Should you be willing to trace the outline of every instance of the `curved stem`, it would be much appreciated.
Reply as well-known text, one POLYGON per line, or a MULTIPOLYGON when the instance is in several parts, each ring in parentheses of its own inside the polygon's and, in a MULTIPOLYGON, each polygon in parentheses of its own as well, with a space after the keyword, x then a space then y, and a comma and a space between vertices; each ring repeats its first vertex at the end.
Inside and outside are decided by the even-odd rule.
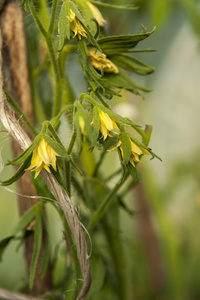
POLYGON ((67 110, 70 110, 68 109, 75 107, 73 106, 75 105, 71 104, 69 105, 68 105, 62 108, 62 109, 58 114, 56 117, 58 120, 60 118, 63 113, 67 110))
POLYGON ((57 4, 57 0, 54 0, 53 3, 52 8, 50 21, 49 25, 48 32, 50 35, 52 34, 54 25, 56 10, 57 4))
POLYGON ((29 2, 29 7, 34 19, 42 34, 45 38, 46 40, 47 34, 47 33, 42 24, 38 16, 34 6, 32 2, 30 4, 29 2))

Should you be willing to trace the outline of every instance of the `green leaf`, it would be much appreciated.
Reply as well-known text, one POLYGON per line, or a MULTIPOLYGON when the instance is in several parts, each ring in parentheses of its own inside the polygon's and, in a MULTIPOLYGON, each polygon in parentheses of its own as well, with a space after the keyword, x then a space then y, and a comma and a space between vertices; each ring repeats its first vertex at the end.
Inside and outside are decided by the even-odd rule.
POLYGON ((74 119, 75 123, 76 133, 77 149, 77 153, 80 154, 82 147, 82 141, 83 139, 80 126, 79 123, 79 119, 77 113, 75 116, 75 121, 74 119))
POLYGON ((36 268, 37 268, 38 260, 40 252, 42 241, 42 219, 41 210, 38 210, 36 216, 35 220, 34 235, 34 247, 32 259, 30 268, 30 272, 29 283, 30 289, 32 289, 34 283, 36 268))
POLYGON ((93 123, 94 135, 96 139, 98 138, 99 134, 100 125, 99 110, 97 106, 94 106, 93 113, 93 123))
POLYGON ((131 145, 130 140, 127 134, 125 133, 121 133, 119 137, 119 141, 120 139, 122 143, 123 153, 122 162, 126 165, 129 161, 131 153, 131 145))
POLYGON ((53 137, 58 143, 62 145, 62 143, 54 127, 53 127, 51 122, 52 122, 52 119, 50 123, 49 121, 45 121, 45 125, 47 125, 48 129, 53 137))
POLYGON ((126 167, 127 167, 127 168, 135 183, 136 184, 141 182, 141 179, 136 167, 132 167, 134 166, 130 163, 128 163, 126 167))
POLYGON ((117 5, 109 4, 97 1, 92 1, 90 0, 91 3, 97 6, 99 6, 111 8, 117 9, 128 10, 136 10, 139 8, 132 5, 117 5))
POLYGON ((41 269, 42 273, 42 278, 44 277, 47 269, 50 257, 49 254, 49 247, 48 242, 43 252, 42 257, 41 269))
POLYGON ((145 130, 144 131, 145 135, 143 137, 143 142, 145 146, 148 146, 150 139, 152 131, 152 126, 150 125, 145 125, 145 130))
POLYGON ((43 136, 47 143, 62 157, 68 160, 70 160, 70 156, 68 155, 66 150, 64 146, 60 143, 57 143, 59 142, 53 139, 50 136, 46 135, 45 135, 43 136))
POLYGON ((105 87, 113 86, 114 87, 120 89, 124 89, 129 91, 133 93, 134 94, 142 96, 139 90, 145 91, 146 92, 150 92, 151 90, 145 88, 139 85, 132 80, 131 80, 129 76, 125 74, 126 73, 121 70, 120 71, 118 74, 105 74, 105 75, 100 81, 101 84, 105 87))
POLYGON ((138 43, 139 42, 147 38, 148 37, 155 31, 156 27, 155 26, 151 32, 144 32, 140 34, 120 35, 110 36, 101 38, 97 40, 99 45, 104 53, 107 55, 111 55, 118 54, 120 53, 129 51, 131 48, 135 47, 138 43))
POLYGON ((34 140, 30 146, 21 154, 16 158, 13 160, 8 162, 7 165, 11 164, 12 165, 17 165, 23 163, 32 153, 35 148, 39 142, 41 138, 41 135, 37 135, 39 136, 36 136, 34 140))
POLYGON ((36 212, 38 209, 39 208, 44 205, 44 202, 40 201, 42 202, 39 202, 35 205, 30 208, 30 209, 25 212, 18 222, 18 223, 14 230, 13 231, 13 235, 15 235, 20 231, 27 227, 34 218, 35 218, 36 212))
POLYGON ((68 18, 66 17, 70 15, 70 9, 69 0, 64 0, 62 6, 60 14, 60 16, 58 24, 59 40, 58 51, 61 51, 64 45, 64 41, 67 36, 68 41, 69 39, 70 41, 70 22, 68 18))
MULTIPOLYGON (((82 173, 81 171, 75 164, 71 158, 68 154, 65 148, 60 141, 60 143, 58 143, 58 142, 47 135, 43 135, 43 137, 50 146, 63 158, 67 159, 66 160, 70 161, 70 162, 77 170, 80 174, 82 173)), ((56 175, 56 173, 53 169, 53 167, 51 170, 55 177, 56 176, 59 174, 56 175)), ((60 177, 56 177, 58 178, 60 177)))
POLYGON ((11 236, 10 236, 6 238, 4 238, 4 239, 0 241, 0 264, 2 261, 2 256, 5 250, 9 243, 14 237, 13 235, 11 236))
POLYGON ((121 68, 122 68, 131 72, 138 73, 136 74, 142 75, 146 75, 151 73, 154 72, 154 68, 130 56, 121 54, 119 55, 113 55, 108 58, 113 62, 113 63, 121 68))
POLYGON ((29 156, 23 163, 19 168, 15 174, 11 177, 8 179, 4 181, 0 181, 0 185, 5 186, 7 186, 13 183, 23 176, 23 175, 26 171, 26 170, 30 164, 31 158, 31 156, 29 156))

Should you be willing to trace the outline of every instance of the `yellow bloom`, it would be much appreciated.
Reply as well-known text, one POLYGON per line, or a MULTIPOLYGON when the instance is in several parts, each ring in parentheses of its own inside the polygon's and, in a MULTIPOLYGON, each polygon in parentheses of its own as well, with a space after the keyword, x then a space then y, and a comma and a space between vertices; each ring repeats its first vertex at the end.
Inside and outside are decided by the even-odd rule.
POLYGON ((79 122, 79 124, 81 131, 81 132, 83 135, 87 135, 86 127, 85 122, 83 118, 84 117, 79 116, 79 120, 78 118, 79 122))
POLYGON ((79 20, 78 19, 73 11, 70 8, 70 16, 66 18, 68 18, 70 22, 70 27, 71 29, 74 33, 74 38, 77 35, 80 41, 82 36, 87 38, 87 33, 86 31, 79 20))
POLYGON ((87 0, 87 5, 88 5, 94 17, 97 21, 100 26, 104 26, 105 22, 106 24, 107 22, 103 17, 99 10, 91 3, 88 1, 87 0))
POLYGON ((45 168, 50 174, 50 171, 49 166, 51 165, 54 169, 56 172, 56 156, 59 156, 50 145, 46 142, 44 138, 42 138, 36 147, 33 151, 33 153, 30 167, 26 170, 30 170, 35 171, 35 178, 37 177, 43 168, 45 168))
MULTIPOLYGON (((133 166, 134 167, 135 167, 135 163, 140 162, 139 157, 140 155, 145 154, 150 155, 150 152, 144 148, 135 143, 130 137, 129 139, 131 146, 131 152, 130 156, 129 161, 133 166)), ((123 147, 121 140, 119 140, 118 145, 109 151, 113 151, 116 150, 119 146, 119 148, 121 152, 122 158, 124 158, 124 154, 123 147)))
POLYGON ((116 123, 108 114, 103 112, 103 111, 100 110, 99 114, 100 122, 100 130, 102 134, 103 138, 104 141, 107 137, 107 136, 111 136, 110 133, 110 131, 114 132, 115 134, 114 129, 120 130, 119 129, 116 123))
POLYGON ((112 73, 117 74, 119 73, 119 71, 115 64, 110 61, 110 60, 106 58, 106 55, 102 53, 98 50, 94 48, 89 48, 88 50, 89 54, 92 64, 96 69, 101 70, 102 67, 104 71, 108 73, 112 73))

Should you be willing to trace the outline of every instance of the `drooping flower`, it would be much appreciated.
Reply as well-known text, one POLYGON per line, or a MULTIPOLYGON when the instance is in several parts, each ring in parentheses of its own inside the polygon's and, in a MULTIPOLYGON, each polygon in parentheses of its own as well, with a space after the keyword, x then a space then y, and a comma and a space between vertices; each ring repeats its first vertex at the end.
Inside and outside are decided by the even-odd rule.
POLYGON ((35 171, 35 178, 37 177, 43 168, 45 168, 50 174, 50 171, 49 166, 51 165, 56 172, 56 156, 59 156, 50 145, 46 142, 44 138, 42 138, 36 147, 33 151, 33 153, 30 167, 26 170, 30 170, 35 171))
MULTIPOLYGON (((129 141, 131 146, 131 151, 129 161, 132 165, 134 168, 136 163, 140 162, 139 156, 143 154, 145 154, 150 155, 151 153, 147 150, 141 146, 139 145, 134 141, 130 138, 129 137, 129 141)), ((108 151, 113 151, 117 149, 119 147, 122 157, 123 158, 124 158, 124 154, 123 145, 121 140, 120 139, 117 145, 117 146, 110 150, 108 151)))
POLYGON ((82 116, 79 116, 79 120, 78 118, 80 128, 81 130, 81 132, 83 135, 87 135, 86 127, 85 122, 82 116))
POLYGON ((101 26, 105 26, 103 25, 107 23, 107 22, 103 17, 99 10, 98 9, 98 8, 88 1, 87 0, 87 5, 88 5, 94 17, 97 21, 100 27, 101 26))
POLYGON ((106 55, 102 53, 98 50, 94 48, 89 48, 88 50, 91 62, 92 62, 93 67, 97 69, 97 70, 101 70, 102 67, 104 71, 104 72, 118 74, 119 72, 119 71, 115 64, 113 63, 108 59, 107 59, 106 55))
MULTIPOLYGON (((111 117, 106 113, 101 110, 99 110, 99 115, 100 127, 99 129, 102 134, 104 141, 108 136, 112 136, 110 134, 110 132, 112 132, 116 134, 115 129, 119 131, 120 130, 117 125, 114 119, 111 117)), ((93 120, 91 124, 92 126, 93 124, 93 120)))
POLYGON ((70 27, 71 29, 74 33, 74 38, 77 35, 80 41, 82 37, 82 36, 87 38, 87 33, 86 31, 79 20, 78 19, 73 11, 70 8, 70 16, 66 18, 68 18, 70 22, 70 27))

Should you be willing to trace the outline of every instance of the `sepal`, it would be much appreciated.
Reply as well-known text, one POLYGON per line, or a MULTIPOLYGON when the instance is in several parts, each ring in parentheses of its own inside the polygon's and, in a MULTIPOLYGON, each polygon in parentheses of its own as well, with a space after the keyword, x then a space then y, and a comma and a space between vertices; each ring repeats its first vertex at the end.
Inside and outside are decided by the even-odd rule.
POLYGON ((154 27, 152 31, 148 32, 143 31, 143 32, 139 34, 119 35, 104 37, 97 40, 99 45, 104 53, 107 55, 112 55, 119 54, 125 52, 127 52, 131 49, 135 47, 139 42, 149 37, 156 29, 156 27, 154 27))

